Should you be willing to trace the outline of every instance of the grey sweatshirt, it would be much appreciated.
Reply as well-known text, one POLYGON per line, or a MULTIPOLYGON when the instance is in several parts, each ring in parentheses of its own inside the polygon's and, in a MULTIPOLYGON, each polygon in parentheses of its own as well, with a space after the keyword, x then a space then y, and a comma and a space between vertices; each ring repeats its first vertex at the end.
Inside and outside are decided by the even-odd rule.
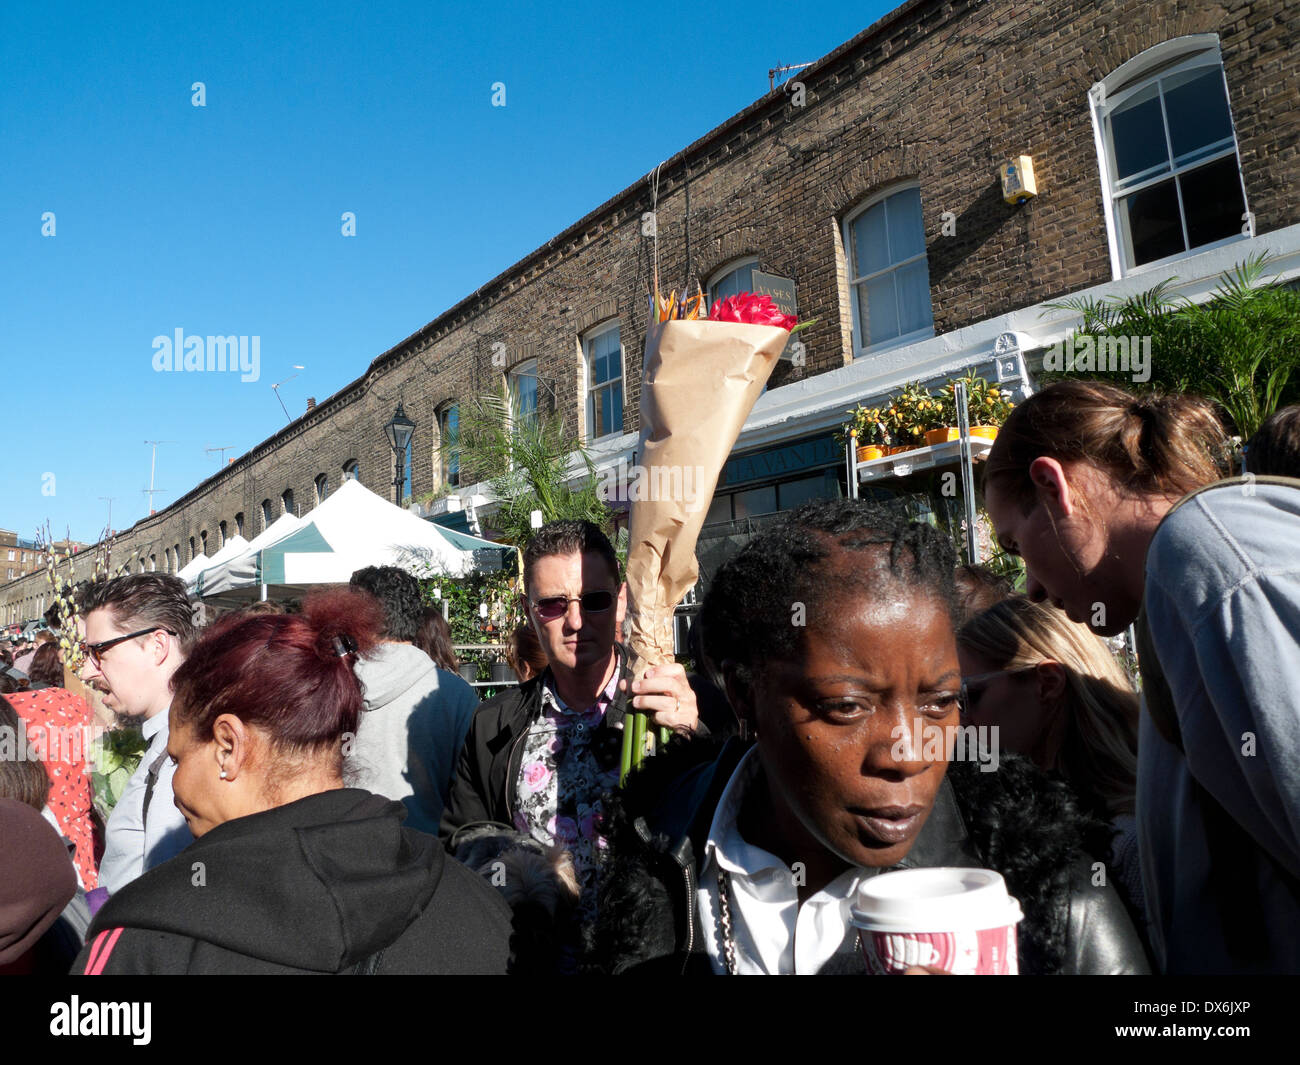
POLYGON ((1201 493, 1168 516, 1149 548, 1144 602, 1155 651, 1173 696, 1185 753, 1163 739, 1144 712, 1140 731, 1137 814, 1143 878, 1157 966, 1166 973, 1300 972, 1300 901, 1285 874, 1300 878, 1300 489, 1239 483, 1201 493), (1262 920, 1267 946, 1262 956, 1245 960, 1225 930, 1210 881, 1205 802, 1192 785, 1193 776, 1232 819, 1227 839, 1241 841, 1218 852, 1241 851, 1239 905, 1262 920))
POLYGON ((406 826, 436 835, 462 745, 479 698, 463 678, 437 667, 423 651, 408 643, 381 643, 372 656, 358 660, 354 670, 362 685, 366 708, 347 763, 355 786, 403 803, 408 812, 406 826))

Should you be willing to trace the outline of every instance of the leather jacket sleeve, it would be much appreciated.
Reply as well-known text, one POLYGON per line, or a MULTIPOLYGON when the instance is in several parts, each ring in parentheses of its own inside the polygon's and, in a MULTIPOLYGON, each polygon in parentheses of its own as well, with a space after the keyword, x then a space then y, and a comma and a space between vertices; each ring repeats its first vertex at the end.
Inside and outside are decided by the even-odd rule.
POLYGON ((1143 944, 1118 894, 1109 882, 1095 886, 1091 859, 1082 859, 1071 869, 1071 881, 1066 950, 1061 972, 1068 975, 1147 975, 1151 970, 1143 944))

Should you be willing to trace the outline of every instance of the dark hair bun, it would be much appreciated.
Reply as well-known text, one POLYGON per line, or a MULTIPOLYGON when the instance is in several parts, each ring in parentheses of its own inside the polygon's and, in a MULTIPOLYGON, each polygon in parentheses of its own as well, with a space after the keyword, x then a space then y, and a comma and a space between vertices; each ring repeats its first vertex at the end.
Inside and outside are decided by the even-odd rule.
POLYGON ((314 632, 314 649, 324 659, 364 655, 377 644, 377 634, 384 628, 384 614, 381 606, 373 596, 350 588, 338 588, 316 593, 307 597, 302 604, 301 615, 308 628, 314 632))

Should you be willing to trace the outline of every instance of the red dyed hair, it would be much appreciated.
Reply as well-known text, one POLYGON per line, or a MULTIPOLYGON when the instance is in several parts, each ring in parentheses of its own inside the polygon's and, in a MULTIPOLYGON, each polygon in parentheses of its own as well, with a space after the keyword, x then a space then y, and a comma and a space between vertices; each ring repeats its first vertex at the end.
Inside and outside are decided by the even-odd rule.
POLYGON ((371 596, 343 588, 314 594, 305 598, 300 615, 234 613, 205 628, 185 661, 172 677, 172 690, 179 720, 195 729, 199 741, 211 739, 216 718, 228 713, 269 733, 275 747, 286 752, 304 752, 338 744, 343 733, 356 732, 363 706, 362 690, 352 668, 357 656, 374 648, 383 624, 382 610, 371 596))

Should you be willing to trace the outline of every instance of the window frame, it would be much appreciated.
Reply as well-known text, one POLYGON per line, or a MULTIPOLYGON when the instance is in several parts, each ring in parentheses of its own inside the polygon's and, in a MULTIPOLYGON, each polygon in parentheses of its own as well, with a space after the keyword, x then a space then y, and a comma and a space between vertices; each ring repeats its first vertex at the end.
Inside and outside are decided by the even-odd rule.
POLYGON ((534 407, 532 413, 532 417, 539 417, 541 409, 541 398, 539 360, 536 356, 528 359, 521 360, 508 370, 505 375, 506 394, 512 422, 516 415, 522 413, 516 409, 516 395, 513 384, 516 379, 531 377, 534 383, 534 407), (530 366, 533 368, 531 374, 521 372, 522 368, 530 366))
POLYGON ((447 430, 446 425, 447 416, 452 411, 456 412, 456 432, 459 433, 459 402, 453 399, 445 401, 435 410, 435 425, 437 430, 439 448, 438 454, 439 472, 438 480, 440 487, 453 488, 461 488, 460 455, 459 448, 450 456, 439 450, 446 445, 447 430), (455 470, 451 468, 454 462, 455 470))
MULTIPOLYGON (((585 423, 583 436, 588 444, 624 435, 626 423, 626 352, 621 333, 621 320, 616 317, 595 326, 583 333, 581 338, 583 405, 585 423), (619 332, 618 342, 620 361, 620 372, 617 382, 622 395, 621 412, 621 426, 616 430, 605 433, 598 437, 594 435, 595 411, 593 401, 591 358, 591 347, 593 342, 613 331, 619 332)), ((598 385, 602 390, 608 388, 613 384, 612 380, 598 385)))
POLYGON ((329 493, 328 482, 328 473, 322 472, 315 477, 313 481, 313 489, 315 497, 315 505, 319 506, 327 498, 329 493))
POLYGON ((705 286, 707 302, 706 306, 710 309, 717 298, 716 293, 716 286, 729 275, 747 266, 755 270, 760 269, 760 258, 754 254, 736 259, 724 264, 713 272, 705 286))
POLYGON ((920 198, 920 180, 910 179, 892 183, 861 202, 844 215, 841 226, 845 263, 845 271, 851 312, 853 359, 858 359, 934 337, 933 287, 930 281, 929 266, 924 224, 924 202, 921 203, 921 235, 922 251, 918 254, 891 264, 884 269, 859 276, 855 275, 856 268, 852 225, 861 216, 894 196, 914 188, 920 198), (929 302, 930 322, 928 326, 872 345, 865 345, 857 291, 857 286, 869 280, 895 271, 921 260, 926 264, 927 296, 929 302))
MULTIPOLYGON (((1088 90, 1089 110, 1093 128, 1112 275, 1115 281, 1158 269, 1195 254, 1251 239, 1255 234, 1242 168, 1239 139, 1218 34, 1187 35, 1159 43, 1120 65, 1088 90), (1108 117, 1129 99, 1169 76, 1200 67, 1213 67, 1216 63, 1222 80, 1232 132, 1232 145, 1179 167, 1173 161, 1170 147, 1170 169, 1117 191, 1112 174, 1114 149, 1108 117), (1119 217, 1118 200, 1174 179, 1184 243, 1189 243, 1181 186, 1176 177, 1230 157, 1236 160, 1244 211, 1249 217, 1250 233, 1242 232, 1138 265, 1129 265, 1133 253, 1126 243, 1119 217)), ((1163 92, 1158 89, 1165 135, 1169 137, 1168 118, 1164 111, 1163 92)))

